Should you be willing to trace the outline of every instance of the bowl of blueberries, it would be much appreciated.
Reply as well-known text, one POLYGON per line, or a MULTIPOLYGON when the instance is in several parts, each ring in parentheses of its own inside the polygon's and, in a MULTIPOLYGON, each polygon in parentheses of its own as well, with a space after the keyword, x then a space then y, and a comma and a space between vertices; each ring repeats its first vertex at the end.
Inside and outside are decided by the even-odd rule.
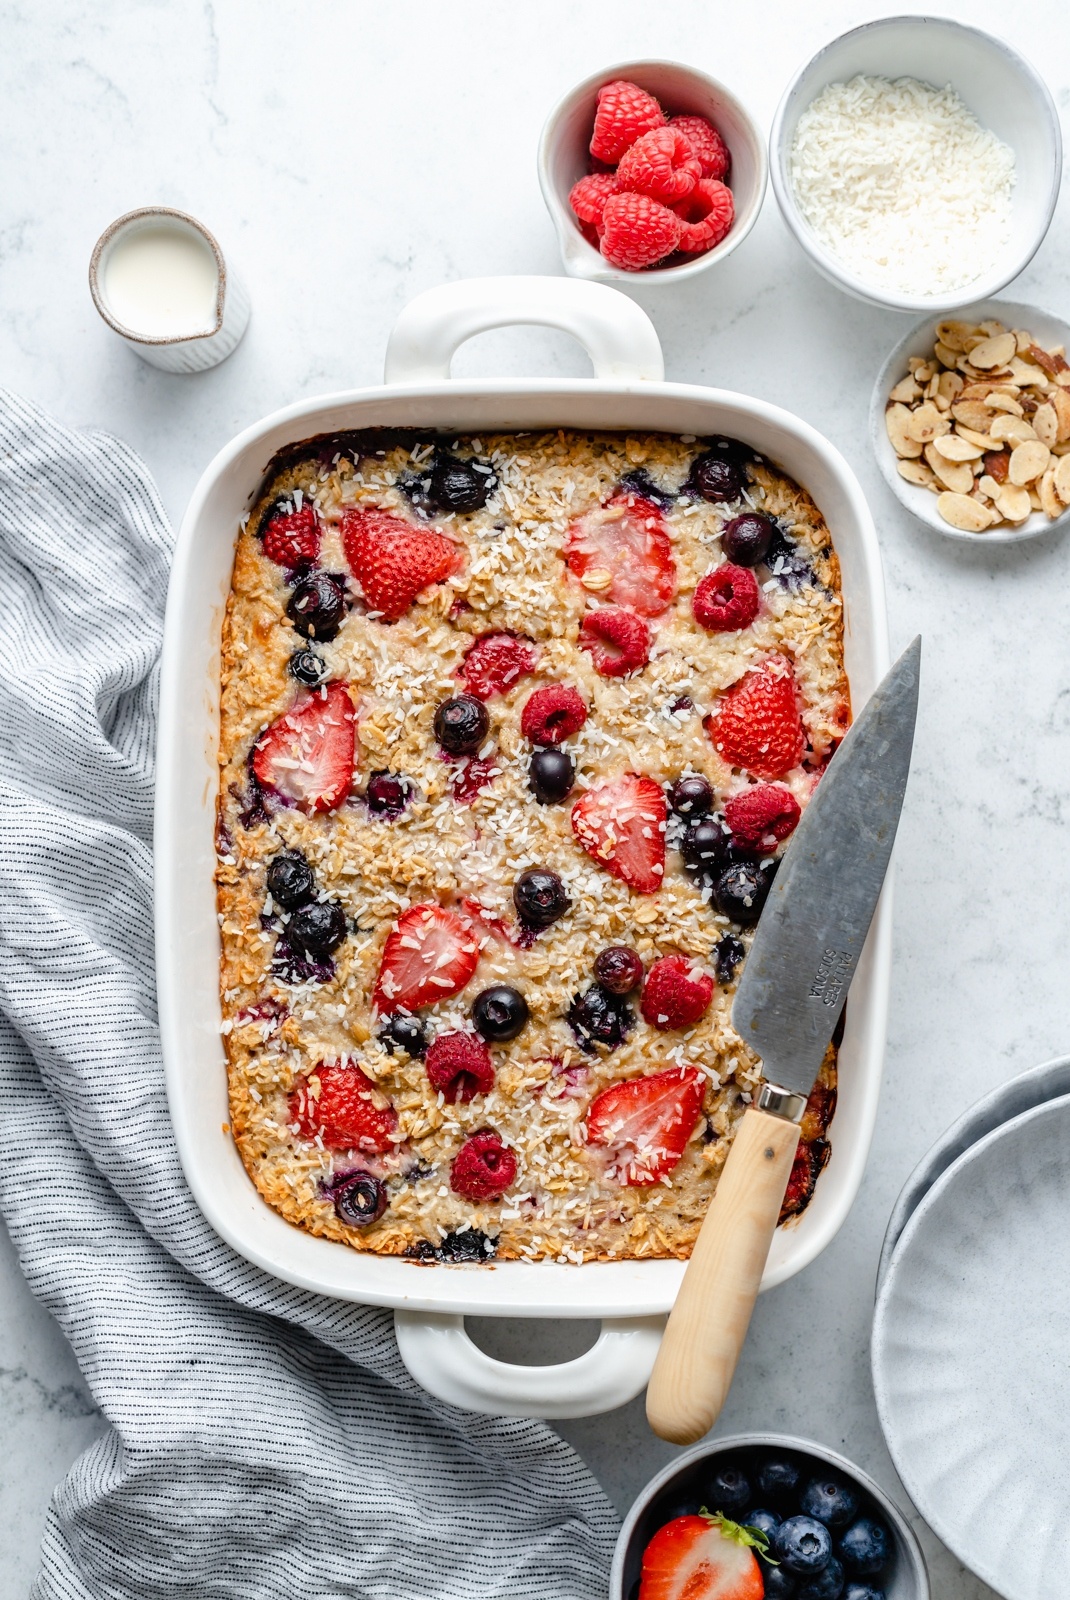
POLYGON ((747 1434, 705 1443, 675 1458, 643 1491, 627 1517, 616 1545, 610 1588, 611 1600, 862 1600, 930 1600, 931 1593, 922 1550, 903 1513, 867 1474, 825 1446, 788 1436, 747 1434))

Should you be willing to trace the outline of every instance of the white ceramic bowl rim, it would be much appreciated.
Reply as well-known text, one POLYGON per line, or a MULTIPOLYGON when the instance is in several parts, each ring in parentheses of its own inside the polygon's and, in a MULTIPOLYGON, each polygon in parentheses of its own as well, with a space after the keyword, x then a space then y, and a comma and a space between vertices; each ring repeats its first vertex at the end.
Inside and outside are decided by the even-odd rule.
POLYGON ((787 224, 801 246, 825 275, 862 299, 897 310, 924 313, 948 311, 963 303, 965 297, 980 299, 995 295, 1026 268, 1047 235, 1061 188, 1062 140, 1058 110, 1047 84, 1033 65, 1005 40, 982 29, 947 16, 900 14, 869 21, 832 38, 794 74, 781 97, 770 132, 770 172, 773 189, 787 224), (904 24, 916 25, 920 22, 974 36, 1011 63, 1028 83, 1039 115, 1044 114, 1055 153, 1041 225, 1035 236, 1014 255, 1008 252, 991 272, 956 290, 939 295, 914 296, 880 288, 855 274, 818 239, 797 204, 789 170, 790 150, 785 130, 786 119, 801 85, 830 52, 847 39, 888 30, 904 24))
MULTIPOLYGON (((540 136, 538 162, 540 187, 560 241, 568 237, 575 248, 570 252, 585 263, 579 274, 622 286, 680 282, 722 261, 748 236, 760 213, 768 182, 768 165, 765 142, 754 116, 725 84, 697 68, 661 57, 616 63, 593 73, 562 95, 547 117, 540 136), (561 196, 552 173, 552 158, 562 117, 574 104, 614 79, 641 76, 651 69, 679 74, 702 86, 728 105, 749 134, 758 173, 753 192, 739 208, 728 234, 716 247, 691 260, 665 268, 651 268, 633 272, 615 268, 584 238, 565 196, 561 196)), ((734 202, 739 198, 729 176, 734 202)), ((574 271, 566 255, 566 270, 574 271)))

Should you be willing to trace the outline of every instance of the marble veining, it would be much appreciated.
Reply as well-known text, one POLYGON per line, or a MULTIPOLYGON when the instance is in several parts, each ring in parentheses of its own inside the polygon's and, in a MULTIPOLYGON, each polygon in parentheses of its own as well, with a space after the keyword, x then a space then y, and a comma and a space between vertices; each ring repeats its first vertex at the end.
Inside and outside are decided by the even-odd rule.
MULTIPOLYGON (((754 7, 519 0, 505 9, 470 0, 398 10, 363 0, 305 0, 298 25, 251 0, 173 0, 166 6, 14 2, 3 8, 0 129, 7 158, 0 212, 0 379, 72 423, 119 433, 144 456, 176 521, 202 468, 236 431, 268 411, 305 395, 380 381, 385 338, 399 309, 418 290, 456 276, 560 271, 552 227, 539 196, 534 158, 542 118, 566 87, 609 62, 645 54, 690 61, 727 81, 767 125, 792 70, 832 35, 891 8, 868 0, 754 7), (85 281, 92 242, 117 214, 153 202, 191 211, 212 229, 250 288, 253 322, 235 356, 207 374, 175 377, 146 367, 96 318, 85 281)), ((893 500, 868 452, 867 413, 872 378, 906 324, 899 316, 847 299, 813 272, 789 238, 770 195, 753 234, 720 269, 669 290, 636 284, 634 295, 657 323, 671 377, 759 394, 808 418, 848 456, 872 501, 885 558, 894 646, 925 634, 922 707, 912 783, 897 852, 895 971, 885 1089, 872 1158, 859 1200, 839 1237, 811 1269, 762 1299, 721 1429, 780 1428, 825 1439, 898 1489, 877 1425, 867 1363, 873 1284, 885 1219, 915 1160, 970 1101, 1007 1077, 1067 1049, 1065 953, 1070 936, 1070 856, 1064 845, 1070 695, 1065 610, 1070 544, 1060 536, 1002 550, 940 542, 893 500)), ((104 1426, 57 1327, 31 1298, 7 1246, 0 1253, 0 1568, 4 1598, 27 1592, 49 1494, 69 1463, 104 1426)), ((622 1507, 672 1452, 649 1435, 639 1401, 619 1413, 562 1426, 622 1507)), ((943 10, 1010 38, 1046 72, 1064 117, 1070 102, 1070 63, 1051 46, 1065 27, 1057 0, 1009 10, 1002 0, 949 0, 943 10)), ((585 374, 587 358, 562 335, 514 329, 480 336, 457 355, 458 375, 585 374)), ((1006 295, 1070 315, 1064 266, 1070 234, 1065 198, 1045 246, 1006 295)), ((922 1530, 940 1600, 989 1600, 990 1593, 922 1530)), ((539 1358, 574 1349, 578 1331, 531 1326, 479 1335, 539 1358)))

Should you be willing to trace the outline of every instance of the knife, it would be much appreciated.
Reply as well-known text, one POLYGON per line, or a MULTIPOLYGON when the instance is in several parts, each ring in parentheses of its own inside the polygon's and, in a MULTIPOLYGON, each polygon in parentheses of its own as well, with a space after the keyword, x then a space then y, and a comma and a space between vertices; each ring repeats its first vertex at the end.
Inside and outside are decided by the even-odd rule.
POLYGON ((885 877, 905 793, 916 721, 921 640, 918 636, 888 672, 849 731, 821 779, 788 847, 758 924, 733 1005, 733 1028, 762 1060, 765 1083, 740 1122, 671 1313, 648 1388, 647 1415, 655 1434, 680 1445, 696 1442, 713 1426, 725 1401, 751 1316, 798 1145, 799 1125, 858 962, 885 877))

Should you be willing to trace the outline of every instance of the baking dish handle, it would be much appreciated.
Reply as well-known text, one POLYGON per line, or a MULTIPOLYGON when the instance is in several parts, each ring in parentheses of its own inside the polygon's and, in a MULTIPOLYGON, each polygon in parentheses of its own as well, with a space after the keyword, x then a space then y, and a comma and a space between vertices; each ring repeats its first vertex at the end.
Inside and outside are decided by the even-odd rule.
POLYGON ((402 311, 389 338, 385 361, 385 383, 410 385, 437 382, 449 377, 451 360, 458 347, 472 336, 500 326, 533 324, 557 328, 573 335, 589 354, 596 378, 622 382, 664 379, 664 362, 658 335, 647 314, 626 295, 605 285, 552 276, 508 276, 464 280, 435 287, 415 297, 402 311))
POLYGON ((441 1400, 465 1410, 488 1414, 555 1419, 596 1415, 624 1405, 642 1391, 648 1381, 664 1330, 664 1315, 606 1321, 594 1346, 574 1360, 547 1366, 525 1366, 500 1361, 486 1354, 469 1338, 462 1315, 400 1310, 395 1310, 395 1333, 404 1365, 420 1385, 441 1400))

